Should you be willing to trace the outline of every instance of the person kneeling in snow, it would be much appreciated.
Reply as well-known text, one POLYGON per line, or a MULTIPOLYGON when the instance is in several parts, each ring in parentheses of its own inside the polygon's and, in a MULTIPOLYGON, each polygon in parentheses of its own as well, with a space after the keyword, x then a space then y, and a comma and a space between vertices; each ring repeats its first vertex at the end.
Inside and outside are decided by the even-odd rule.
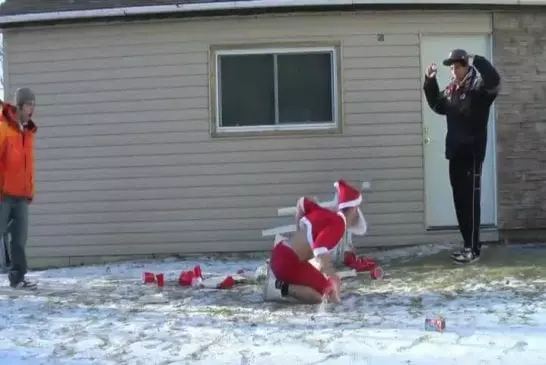
POLYGON ((339 180, 333 185, 337 188, 338 206, 339 211, 335 212, 322 207, 310 199, 304 197, 299 199, 297 205, 298 213, 296 217, 298 230, 290 240, 284 238, 277 241, 271 255, 264 295, 264 300, 272 300, 290 297, 309 304, 315 304, 320 303, 324 300, 340 303, 340 279, 336 274, 330 253, 339 243, 348 228, 352 233, 362 235, 366 233, 367 226, 359 206, 363 200, 359 191, 355 189, 343 180, 339 180), (319 267, 314 266, 310 261, 315 258, 319 267))

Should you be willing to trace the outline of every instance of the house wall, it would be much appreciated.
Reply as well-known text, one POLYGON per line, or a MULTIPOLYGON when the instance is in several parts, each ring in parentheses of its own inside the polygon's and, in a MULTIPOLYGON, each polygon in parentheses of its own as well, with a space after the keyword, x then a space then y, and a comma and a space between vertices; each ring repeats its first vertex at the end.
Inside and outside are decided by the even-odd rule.
POLYGON ((331 197, 333 181, 342 177, 352 182, 371 181, 374 189, 365 196, 365 212, 371 228, 368 237, 355 239, 358 245, 398 245, 433 242, 458 237, 457 233, 424 232, 422 131, 419 33, 489 33, 491 28, 490 15, 483 13, 370 12, 264 16, 151 22, 78 25, 52 28, 9 30, 6 35, 7 90, 29 84, 38 93, 37 121, 40 127, 37 139, 37 196, 32 208, 29 253, 31 257, 74 257, 158 253, 269 250, 272 240, 260 238, 260 231, 288 220, 276 217, 276 207, 292 205, 301 194, 331 197), (344 135, 210 138, 209 85, 209 45, 317 40, 342 42, 344 135), (383 43, 378 41, 377 33, 385 34, 383 43))
POLYGON ((544 36, 546 29, 546 11, 537 9, 530 11, 500 12, 494 13, 494 55, 498 69, 503 77, 502 91, 496 102, 498 113, 498 140, 499 210, 499 227, 509 236, 530 238, 529 234, 542 239, 546 238, 546 82, 546 40, 544 36))

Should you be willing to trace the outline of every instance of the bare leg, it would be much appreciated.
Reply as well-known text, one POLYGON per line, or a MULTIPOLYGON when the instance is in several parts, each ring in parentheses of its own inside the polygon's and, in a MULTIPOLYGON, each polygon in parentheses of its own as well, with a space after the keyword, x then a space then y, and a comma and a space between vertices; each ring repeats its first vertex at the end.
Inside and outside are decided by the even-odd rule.
POLYGON ((321 294, 310 287, 298 285, 288 285, 288 295, 306 304, 318 304, 322 302, 323 298, 321 294))

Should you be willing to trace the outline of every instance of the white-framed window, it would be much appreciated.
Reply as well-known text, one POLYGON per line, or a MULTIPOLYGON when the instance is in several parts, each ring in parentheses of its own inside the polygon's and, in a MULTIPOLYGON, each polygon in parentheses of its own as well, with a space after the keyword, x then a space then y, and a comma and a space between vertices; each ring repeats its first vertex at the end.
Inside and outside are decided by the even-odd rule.
POLYGON ((256 132, 335 130, 340 127, 340 99, 338 63, 339 51, 336 46, 328 47, 254 48, 234 49, 220 49, 212 51, 214 77, 213 78, 213 134, 256 132))

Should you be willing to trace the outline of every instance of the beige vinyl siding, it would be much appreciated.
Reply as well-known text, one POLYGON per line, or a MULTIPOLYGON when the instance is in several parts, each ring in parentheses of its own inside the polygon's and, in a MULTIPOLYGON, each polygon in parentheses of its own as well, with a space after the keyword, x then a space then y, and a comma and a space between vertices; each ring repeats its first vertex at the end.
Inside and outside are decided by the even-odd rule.
POLYGON ((38 94, 37 122, 40 127, 36 143, 37 197, 31 208, 29 255, 39 257, 116 255, 208 251, 249 251, 270 249, 272 239, 262 239, 260 231, 291 220, 276 217, 276 207, 291 205, 303 194, 329 198, 333 190, 332 182, 341 177, 352 182, 371 181, 374 189, 365 195, 364 210, 370 226, 369 236, 355 239, 359 245, 393 245, 432 242, 446 235, 424 232, 423 172, 419 51, 419 33, 490 33, 490 15, 482 14, 407 12, 301 14, 124 23, 95 24, 11 30, 5 33, 8 90, 30 85, 38 94), (343 135, 314 135, 210 138, 209 55, 210 45, 281 42, 342 42, 343 135), (385 34, 383 43, 378 41, 377 33, 385 34))

